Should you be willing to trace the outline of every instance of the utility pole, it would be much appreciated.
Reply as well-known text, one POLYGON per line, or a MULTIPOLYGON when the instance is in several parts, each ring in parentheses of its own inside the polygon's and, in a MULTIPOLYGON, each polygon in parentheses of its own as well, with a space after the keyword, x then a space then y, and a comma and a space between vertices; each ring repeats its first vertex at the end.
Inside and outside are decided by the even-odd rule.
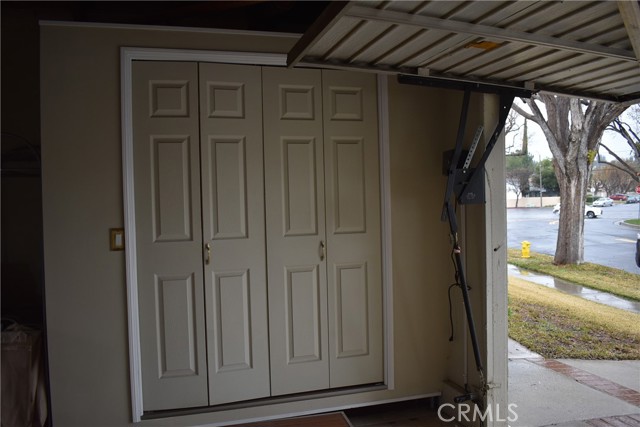
POLYGON ((541 156, 540 154, 538 155, 539 159, 539 189, 540 201, 540 205, 541 209, 543 207, 543 203, 542 198, 543 200, 542 193, 542 171, 541 156))
POLYGON ((527 120, 525 117, 524 123, 523 134, 522 144, 522 148, 521 152, 523 156, 528 154, 528 135, 527 124, 527 120))

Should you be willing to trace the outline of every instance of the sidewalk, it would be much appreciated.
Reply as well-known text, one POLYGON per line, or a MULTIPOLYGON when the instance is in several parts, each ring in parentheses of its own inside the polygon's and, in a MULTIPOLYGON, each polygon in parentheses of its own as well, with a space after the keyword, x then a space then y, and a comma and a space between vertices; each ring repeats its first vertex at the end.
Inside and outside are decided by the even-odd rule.
POLYGON ((605 427, 620 426, 625 427, 640 426, 640 361, 595 361, 563 359, 559 360, 545 359, 539 355, 530 351, 513 340, 509 340, 508 356, 509 378, 509 403, 517 405, 518 420, 510 423, 510 427, 538 427, 547 426, 570 427, 605 427))

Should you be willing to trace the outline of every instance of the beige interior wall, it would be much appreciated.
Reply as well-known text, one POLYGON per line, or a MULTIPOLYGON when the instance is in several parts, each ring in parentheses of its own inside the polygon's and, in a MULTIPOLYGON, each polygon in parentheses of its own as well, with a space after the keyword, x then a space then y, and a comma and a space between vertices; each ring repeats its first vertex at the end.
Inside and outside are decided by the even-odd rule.
MULTIPOLYGON (((56 426, 126 426, 131 420, 124 252, 109 252, 109 228, 123 226, 119 47, 124 46, 286 52, 296 39, 275 37, 267 39, 235 35, 172 31, 70 27, 45 25, 41 30, 43 190, 46 295, 53 419, 56 426)), ((447 287, 453 280, 448 227, 440 219, 445 180, 442 174, 442 151, 453 147, 461 97, 457 92, 400 85, 389 78, 389 109, 393 270, 395 389, 228 411, 143 422, 147 425, 194 425, 315 410, 327 407, 344 407, 441 391, 443 380, 460 369, 458 355, 464 348, 457 343, 448 343, 447 287)), ((483 226, 483 218, 466 218, 466 226, 483 226)), ((472 111, 479 114, 483 103, 475 102, 472 111)), ((472 261, 482 265, 483 255, 472 261)))
POLYGON ((447 299, 447 287, 453 280, 453 270, 449 255, 450 249, 448 226, 440 220, 446 179, 442 172, 442 152, 453 146, 457 127, 457 105, 462 101, 457 92, 392 83, 390 85, 390 123, 391 197, 394 304, 395 313, 394 326, 396 345, 395 361, 398 383, 416 388, 426 380, 442 382, 446 377, 446 368, 450 350, 447 299), (441 100, 454 97, 446 106, 441 100))

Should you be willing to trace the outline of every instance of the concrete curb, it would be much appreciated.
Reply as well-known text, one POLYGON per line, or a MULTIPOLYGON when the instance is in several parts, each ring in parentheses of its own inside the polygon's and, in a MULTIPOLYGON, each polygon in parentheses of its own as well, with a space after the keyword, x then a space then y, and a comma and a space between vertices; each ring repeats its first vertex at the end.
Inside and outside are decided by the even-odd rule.
POLYGON ((634 229, 640 232, 640 227, 639 225, 629 224, 624 221, 626 220, 622 220, 615 223, 616 225, 625 227, 629 228, 634 229))

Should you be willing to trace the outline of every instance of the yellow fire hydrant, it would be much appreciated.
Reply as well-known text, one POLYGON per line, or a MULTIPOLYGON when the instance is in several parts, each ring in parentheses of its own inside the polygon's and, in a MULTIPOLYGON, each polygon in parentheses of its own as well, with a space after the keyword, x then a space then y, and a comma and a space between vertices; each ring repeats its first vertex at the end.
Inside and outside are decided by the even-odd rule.
POLYGON ((530 249, 531 243, 528 241, 525 241, 521 242, 522 247, 521 252, 521 257, 524 258, 530 258, 530 249))

